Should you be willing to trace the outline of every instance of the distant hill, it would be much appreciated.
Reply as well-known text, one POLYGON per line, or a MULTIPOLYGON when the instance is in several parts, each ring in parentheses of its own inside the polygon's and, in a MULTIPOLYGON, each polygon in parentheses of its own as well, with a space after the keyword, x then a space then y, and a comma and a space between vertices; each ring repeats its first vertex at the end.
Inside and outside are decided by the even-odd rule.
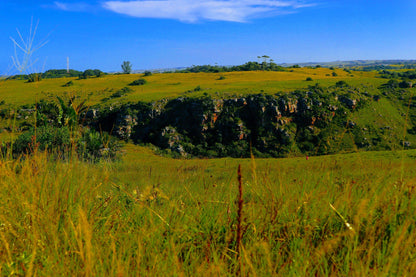
POLYGON ((386 65, 384 66, 391 65, 412 65, 416 64, 416 60, 354 60, 350 61, 344 61, 322 62, 318 62, 296 63, 284 63, 278 64, 284 67, 290 67, 294 65, 298 65, 303 67, 320 65, 326 67, 332 67, 330 66, 339 67, 350 67, 361 66, 382 65, 386 65))
MULTIPOLYGON (((406 60, 399 59, 395 60, 359 60, 343 61, 321 62, 313 62, 291 63, 280 63, 276 66, 287 67, 292 67, 296 65, 303 67, 314 67, 318 65, 325 67, 339 67, 343 68, 364 67, 375 67, 370 69, 375 70, 395 65, 400 65, 407 66, 410 68, 416 68, 416 60, 406 60)), ((172 72, 186 70, 192 67, 173 67, 171 68, 147 69, 143 69, 133 70, 132 73, 144 73, 145 71, 158 72, 162 73, 165 72, 172 72)), ((234 67, 237 65, 218 65, 218 67, 234 67)), ((121 70, 116 72, 110 72, 113 73, 121 73, 121 70)))

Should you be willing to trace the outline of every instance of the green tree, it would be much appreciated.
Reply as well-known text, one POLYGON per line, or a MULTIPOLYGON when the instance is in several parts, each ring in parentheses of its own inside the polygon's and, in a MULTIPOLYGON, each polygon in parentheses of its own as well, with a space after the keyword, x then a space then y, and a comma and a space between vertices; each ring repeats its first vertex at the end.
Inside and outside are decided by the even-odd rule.
POLYGON ((130 62, 131 61, 123 61, 123 64, 121 66, 122 69, 124 74, 130 74, 132 70, 132 66, 130 62))
POLYGON ((263 58, 262 67, 262 68, 264 71, 267 66, 267 60, 271 58, 267 55, 263 55, 261 58, 263 58))
POLYGON ((88 69, 84 71, 79 77, 79 79, 86 79, 95 75, 94 70, 90 69, 88 69))

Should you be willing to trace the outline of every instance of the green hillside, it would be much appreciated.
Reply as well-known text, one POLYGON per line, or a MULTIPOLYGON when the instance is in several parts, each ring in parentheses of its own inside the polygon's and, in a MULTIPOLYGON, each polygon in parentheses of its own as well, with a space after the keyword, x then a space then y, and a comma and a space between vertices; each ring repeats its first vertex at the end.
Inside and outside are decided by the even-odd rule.
POLYGON ((0 99, 13 106, 17 105, 32 104, 43 99, 55 100, 55 96, 73 95, 88 100, 90 104, 96 104, 137 79, 142 78, 147 79, 147 84, 142 86, 128 86, 134 91, 121 99, 116 99, 109 102, 144 101, 152 101, 167 97, 171 98, 183 95, 199 86, 203 90, 192 95, 198 95, 204 92, 213 95, 219 94, 224 95, 256 93, 263 91, 267 93, 275 93, 279 91, 291 91, 306 87, 312 83, 305 80, 308 76, 313 79, 312 84, 318 83, 324 86, 332 85, 341 80, 345 80, 354 85, 364 85, 372 87, 377 87, 385 81, 377 77, 375 72, 352 72, 352 74, 340 69, 331 70, 327 68, 294 68, 284 72, 263 71, 241 72, 207 73, 171 73, 155 74, 145 77, 141 74, 115 75, 107 75, 85 79, 71 78, 65 78, 43 79, 42 81, 29 83, 25 80, 8 80, 0 82, 0 99), (72 85, 64 86, 72 80, 72 85), (334 71, 338 76, 331 76, 334 71), (224 79, 220 80, 221 75, 224 79))

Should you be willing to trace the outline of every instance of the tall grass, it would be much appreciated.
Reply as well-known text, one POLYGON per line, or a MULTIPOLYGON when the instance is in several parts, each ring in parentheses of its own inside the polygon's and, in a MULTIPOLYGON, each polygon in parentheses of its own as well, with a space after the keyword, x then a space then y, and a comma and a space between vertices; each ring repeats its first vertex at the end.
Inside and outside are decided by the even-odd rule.
POLYGON ((382 152, 320 157, 254 161, 235 159, 201 160, 173 160, 153 156, 149 153, 129 151, 121 162, 110 164, 103 163, 95 165, 80 162, 75 158, 65 162, 53 161, 46 153, 38 152, 19 161, 3 158, 0 163, 0 275, 40 275, 45 276, 92 275, 149 275, 154 276, 191 275, 320 276, 336 275, 343 276, 411 276, 416 269, 415 229, 416 215, 416 182, 415 151, 397 152, 382 152), (241 164, 241 183, 237 182, 237 164, 241 164), (337 214, 331 209, 330 204, 336 209, 337 214), (345 222, 351 225, 352 231, 345 222))

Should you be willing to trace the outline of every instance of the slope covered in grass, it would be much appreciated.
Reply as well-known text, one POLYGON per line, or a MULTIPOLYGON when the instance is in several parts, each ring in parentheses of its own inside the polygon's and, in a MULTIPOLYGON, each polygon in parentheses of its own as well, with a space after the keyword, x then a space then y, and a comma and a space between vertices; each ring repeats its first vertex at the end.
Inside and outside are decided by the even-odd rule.
POLYGON ((349 276, 411 275, 416 270, 414 256, 416 200, 415 191, 415 151, 397 152, 381 152, 315 157, 308 159, 251 159, 174 160, 153 155, 147 148, 127 145, 124 158, 116 164, 85 164, 74 159, 64 162, 55 162, 40 152, 17 163, 4 158, 0 161, 0 245, 0 270, 2 275, 150 275, 154 276, 193 275, 250 275, 319 276, 326 275, 349 276), (237 219, 238 186, 236 173, 238 164, 242 165, 243 204, 240 223, 237 219), (241 225, 241 246, 237 247, 237 225, 241 225))
MULTIPOLYGON (((296 68, 291 72, 273 72, 265 71, 243 72, 213 73, 174 73, 154 74, 145 78, 148 84, 142 86, 130 87, 134 91, 121 99, 116 99, 109 102, 146 101, 152 101, 167 98, 177 97, 191 91, 193 95, 200 95, 204 92, 213 95, 224 95, 258 93, 262 91, 273 94, 279 91, 292 91, 296 89, 305 88, 309 85, 319 83, 324 86, 334 85, 338 80, 346 80, 354 84, 363 84, 376 87, 384 81, 376 77, 374 72, 354 72, 353 76, 345 71, 338 69, 332 70, 324 68, 313 69, 309 68, 296 68), (306 77, 312 77, 313 83, 306 81, 306 77), (199 85, 202 91, 193 91, 199 85), (333 71, 337 73, 336 77, 332 76, 333 71), (220 75, 226 79, 219 80, 220 75)), ((0 82, 0 100, 4 100, 6 104, 15 105, 33 104, 42 99, 55 100, 55 96, 77 96, 83 99, 88 99, 88 103, 92 105, 99 103, 105 98, 126 86, 135 80, 141 78, 143 74, 130 74, 128 75, 108 75, 97 78, 92 78, 80 80, 72 78, 45 79, 39 82, 27 83, 23 80, 9 80, 0 82), (68 87, 63 86, 70 81, 74 84, 68 87)))

